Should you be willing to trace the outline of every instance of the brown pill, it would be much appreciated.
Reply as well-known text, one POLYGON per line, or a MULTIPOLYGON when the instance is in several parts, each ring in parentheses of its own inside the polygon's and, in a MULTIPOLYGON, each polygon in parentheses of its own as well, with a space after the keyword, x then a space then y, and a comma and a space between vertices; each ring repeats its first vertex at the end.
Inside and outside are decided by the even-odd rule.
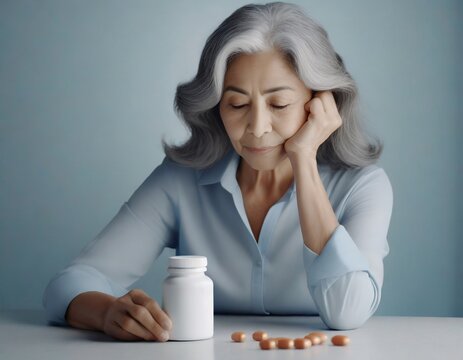
POLYGON ((331 342, 332 340, 333 345, 338 346, 345 346, 349 344, 350 342, 350 338, 346 336, 342 335, 337 335, 333 337, 332 336, 331 342))
POLYGON ((263 339, 265 340, 261 340, 259 344, 260 344, 260 348, 263 350, 268 350, 275 349, 276 347, 276 340, 274 339, 263 339))
POLYGON ((238 342, 244 342, 246 336, 244 332, 239 331, 237 332, 232 333, 231 338, 233 341, 238 342))
POLYGON ((322 343, 322 338, 321 340, 320 336, 313 334, 315 333, 311 333, 303 337, 311 341, 312 345, 318 345, 322 343))
POLYGON ((297 349, 304 349, 308 348, 312 346, 312 343, 310 339, 306 338, 298 338, 294 339, 294 347, 297 349))
POLYGON ((321 332, 311 332, 313 333, 309 333, 308 335, 312 335, 317 336, 321 339, 321 343, 324 343, 328 341, 328 337, 325 333, 321 332))
POLYGON ((281 349, 289 349, 293 348, 294 344, 294 343, 293 339, 287 338, 278 338, 277 343, 278 348, 281 349))
POLYGON ((252 338, 256 341, 259 341, 268 339, 268 335, 267 332, 261 331, 257 331, 252 334, 252 338))

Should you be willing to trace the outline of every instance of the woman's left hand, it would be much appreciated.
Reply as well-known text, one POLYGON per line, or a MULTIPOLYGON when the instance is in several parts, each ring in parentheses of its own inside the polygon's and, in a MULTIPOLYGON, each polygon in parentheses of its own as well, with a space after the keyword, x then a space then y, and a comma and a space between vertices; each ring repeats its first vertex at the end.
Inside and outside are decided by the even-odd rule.
POLYGON ((342 125, 342 120, 337 108, 332 91, 317 92, 305 105, 304 108, 309 114, 307 120, 295 134, 285 142, 284 146, 289 158, 298 156, 311 157, 315 158, 319 146, 336 130, 342 125))

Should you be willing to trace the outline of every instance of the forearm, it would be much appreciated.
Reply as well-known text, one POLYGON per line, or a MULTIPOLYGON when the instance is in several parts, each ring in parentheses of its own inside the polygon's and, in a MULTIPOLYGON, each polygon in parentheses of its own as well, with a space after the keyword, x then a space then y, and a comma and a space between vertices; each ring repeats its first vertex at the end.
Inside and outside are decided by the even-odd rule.
POLYGON ((319 255, 334 231, 339 224, 319 174, 315 156, 312 158, 292 156, 291 160, 297 189, 297 202, 301 228, 304 242, 306 246, 319 255))
POLYGON ((82 329, 103 331, 103 325, 106 312, 110 305, 116 298, 113 296, 100 292, 95 291, 91 291, 80 294, 73 299, 68 307, 65 317, 67 322, 73 327, 82 329))

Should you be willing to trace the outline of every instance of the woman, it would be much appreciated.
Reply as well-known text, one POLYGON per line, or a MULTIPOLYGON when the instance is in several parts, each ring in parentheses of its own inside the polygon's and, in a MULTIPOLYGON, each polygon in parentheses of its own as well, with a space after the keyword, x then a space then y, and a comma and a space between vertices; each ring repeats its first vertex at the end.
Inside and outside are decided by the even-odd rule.
POLYGON ((383 276, 383 259, 388 253, 387 233, 392 209, 392 190, 386 172, 375 164, 383 147, 367 138, 358 117, 356 85, 329 41, 327 33, 295 5, 282 3, 263 4, 243 6, 226 19, 208 39, 202 53, 197 75, 192 81, 178 86, 175 100, 176 108, 191 131, 191 138, 181 146, 163 145, 167 156, 135 192, 112 220, 72 263, 51 280, 44 294, 44 305, 51 321, 86 329, 96 329, 122 340, 168 340, 172 322, 156 302, 140 289, 128 291, 128 287, 143 275, 165 247, 174 248, 178 255, 190 254, 205 255, 208 259, 208 276, 214 280, 215 311, 223 313, 319 315, 328 327, 335 329, 351 329, 361 326, 379 306, 383 276))

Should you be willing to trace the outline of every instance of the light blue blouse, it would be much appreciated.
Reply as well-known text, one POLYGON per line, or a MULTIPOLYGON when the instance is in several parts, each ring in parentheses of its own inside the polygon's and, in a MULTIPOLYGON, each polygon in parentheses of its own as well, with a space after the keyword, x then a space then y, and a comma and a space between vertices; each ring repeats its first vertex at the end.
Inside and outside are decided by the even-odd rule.
POLYGON ((288 190, 285 195, 270 208, 264 220, 258 241, 254 237, 244 208, 242 195, 236 177, 240 156, 232 149, 223 159, 207 169, 197 170, 182 166, 166 158, 148 177, 133 194, 109 223, 82 251, 70 264, 53 277, 44 292, 43 303, 51 322, 66 324, 64 317, 68 305, 75 296, 85 291, 98 291, 116 296, 123 296, 134 282, 144 275, 165 247, 176 249, 176 255, 205 255, 208 260, 207 275, 214 281, 214 305, 216 313, 263 314, 288 314, 319 315, 328 327, 334 329, 352 329, 361 326, 376 310, 380 302, 383 279, 383 260, 389 251, 387 235, 392 210, 393 194, 389 180, 383 169, 374 164, 360 169, 334 170, 325 164, 317 166, 339 224, 319 256, 304 245, 299 220, 295 182, 288 190))

